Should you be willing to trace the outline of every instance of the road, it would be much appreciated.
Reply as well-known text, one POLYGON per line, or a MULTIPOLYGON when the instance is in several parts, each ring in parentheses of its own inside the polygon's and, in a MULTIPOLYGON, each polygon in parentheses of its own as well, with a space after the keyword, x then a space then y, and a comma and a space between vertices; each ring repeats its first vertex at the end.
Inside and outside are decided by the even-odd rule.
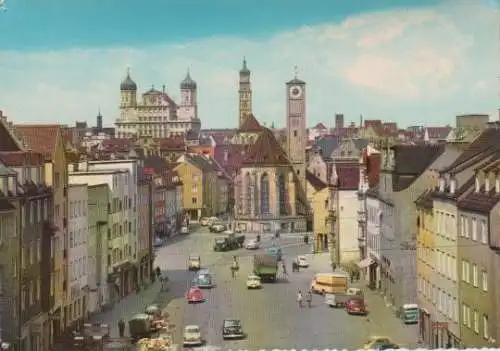
MULTIPOLYGON (((328 271, 328 258, 324 255, 310 255, 311 267, 292 274, 290 267, 288 281, 282 280, 273 284, 265 284, 261 290, 248 291, 245 284, 247 275, 251 272, 251 261, 254 251, 239 250, 223 253, 212 251, 213 240, 216 235, 203 229, 179 238, 158 251, 155 264, 165 270, 170 279, 170 294, 160 293, 157 285, 145 290, 122 301, 115 309, 99 317, 104 322, 111 323, 114 331, 118 316, 128 318, 140 311, 148 304, 168 299, 169 303, 165 310, 170 314, 171 322, 174 326, 174 342, 182 345, 182 330, 185 325, 195 324, 200 326, 208 346, 222 347, 223 350, 246 349, 250 350, 265 349, 319 349, 336 348, 359 349, 371 334, 389 336, 406 347, 415 346, 415 328, 404 327, 384 306, 381 298, 367 292, 368 307, 373 312, 368 318, 347 315, 344 310, 325 307, 322 296, 315 296, 312 308, 298 308, 296 301, 297 290, 306 291, 315 273, 328 271), (184 296, 195 274, 186 270, 189 254, 200 254, 203 268, 208 268, 214 273, 217 286, 213 289, 206 292, 207 301, 197 305, 187 305, 184 296), (223 320, 229 318, 241 319, 247 338, 237 341, 223 341, 221 333, 223 320), (236 278, 232 279, 229 268, 233 255, 239 256, 240 270, 236 278)), ((310 248, 302 243, 302 239, 284 235, 279 242, 284 249, 285 261, 290 263, 297 254, 309 254, 310 248)), ((271 236, 263 236, 262 241, 262 250, 272 245, 271 236)))
MULTIPOLYGON (((208 345, 221 347, 225 350, 232 349, 246 349, 250 350, 282 348, 303 349, 338 348, 357 349, 366 341, 369 335, 378 334, 389 335, 399 333, 394 336, 395 342, 402 335, 392 327, 401 323, 396 320, 390 323, 391 329, 385 330, 374 316, 367 318, 347 315, 344 310, 331 309, 325 306, 321 296, 315 296, 312 308, 299 308, 296 301, 296 295, 299 289, 306 292, 315 273, 327 271, 328 263, 324 256, 321 262, 311 258, 311 267, 294 274, 289 267, 289 278, 273 284, 265 284, 261 290, 248 291, 245 284, 247 275, 251 273, 253 251, 240 250, 223 253, 215 253, 212 248, 214 235, 205 231, 190 234, 185 240, 176 242, 162 249, 157 257, 159 265, 167 270, 172 282, 173 295, 177 297, 170 304, 168 310, 173 315, 173 323, 177 326, 174 338, 176 343, 182 343, 182 327, 189 324, 200 325, 208 345), (191 254, 200 254, 203 268, 208 268, 215 274, 217 287, 207 292, 205 304, 188 305, 183 297, 194 275, 186 270, 187 258, 191 254), (233 341, 222 341, 222 321, 228 318, 240 319, 248 336, 245 340, 233 341), (240 270, 236 278, 232 279, 229 268, 233 255, 239 256, 240 270)), ((302 239, 284 235, 279 242, 284 249, 285 261, 289 262, 299 254, 310 254, 310 247, 303 244, 302 239)), ((262 238, 262 250, 273 244, 269 235, 262 238)), ((400 342, 408 344, 407 334, 400 342)), ((392 318, 387 310, 387 315, 392 318)))

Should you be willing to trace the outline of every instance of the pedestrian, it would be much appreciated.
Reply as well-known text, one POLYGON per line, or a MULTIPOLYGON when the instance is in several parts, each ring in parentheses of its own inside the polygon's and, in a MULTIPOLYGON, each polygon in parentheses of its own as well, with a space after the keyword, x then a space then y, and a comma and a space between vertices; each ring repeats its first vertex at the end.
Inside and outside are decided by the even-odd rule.
POLYGON ((125 323, 123 319, 120 319, 118 323, 119 335, 122 339, 124 337, 125 329, 125 323))
POLYGON ((351 285, 354 281, 354 273, 351 272, 350 275, 350 279, 351 285))

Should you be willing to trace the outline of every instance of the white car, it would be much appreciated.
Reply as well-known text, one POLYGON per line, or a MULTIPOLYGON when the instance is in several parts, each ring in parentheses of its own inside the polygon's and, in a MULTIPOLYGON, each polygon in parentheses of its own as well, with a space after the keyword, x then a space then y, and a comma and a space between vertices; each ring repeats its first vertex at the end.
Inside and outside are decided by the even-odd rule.
POLYGON ((249 275, 247 279, 246 285, 248 289, 257 289, 261 288, 261 281, 260 277, 257 276, 252 274, 253 275, 249 275))
POLYGON ((188 234, 189 232, 189 228, 186 226, 182 226, 180 232, 182 234, 188 234))
POLYGON ((300 268, 305 268, 309 267, 309 264, 306 256, 298 256, 297 258, 298 264, 300 268))
POLYGON ((195 325, 189 325, 184 328, 183 337, 183 342, 184 346, 199 346, 203 344, 201 333, 199 326, 195 325))
POLYGON ((248 250, 255 250, 260 248, 260 244, 257 240, 253 239, 251 240, 250 240, 245 244, 245 248, 248 250))

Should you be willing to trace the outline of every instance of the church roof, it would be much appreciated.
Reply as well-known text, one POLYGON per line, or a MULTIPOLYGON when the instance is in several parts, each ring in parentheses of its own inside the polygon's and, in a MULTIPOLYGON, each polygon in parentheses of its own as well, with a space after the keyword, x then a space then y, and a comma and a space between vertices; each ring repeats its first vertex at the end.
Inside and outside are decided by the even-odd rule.
POLYGON ((244 121, 240 128, 239 127, 239 132, 258 132, 262 131, 263 128, 254 116, 253 114, 250 114, 244 121))
POLYGON ((296 77, 295 78, 287 82, 288 85, 298 84, 301 85, 307 84, 305 82, 301 80, 296 77))
POLYGON ((278 166, 289 165, 289 161, 285 152, 277 141, 272 131, 267 128, 262 128, 262 131, 254 144, 250 146, 242 165, 253 166, 278 166))
POLYGON ((135 91, 137 90, 137 86, 135 82, 132 79, 130 75, 130 72, 128 71, 126 76, 124 80, 121 82, 120 86, 120 90, 123 91, 135 91))

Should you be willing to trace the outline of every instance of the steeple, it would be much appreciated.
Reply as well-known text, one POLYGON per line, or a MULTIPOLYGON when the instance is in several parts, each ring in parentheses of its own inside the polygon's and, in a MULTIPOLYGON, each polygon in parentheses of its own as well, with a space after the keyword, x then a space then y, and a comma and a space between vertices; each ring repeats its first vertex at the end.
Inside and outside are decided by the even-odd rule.
POLYGON ((125 79, 121 82, 120 86, 120 90, 123 91, 135 91, 137 90, 137 86, 135 82, 131 79, 130 70, 130 68, 127 68, 127 73, 125 79))
POLYGON ((100 107, 98 107, 98 113, 96 119, 96 127, 98 132, 102 132, 103 126, 103 117, 101 113, 100 107))
POLYGON ((244 56, 242 67, 239 72, 239 127, 243 125, 248 116, 252 115, 252 94, 250 78, 251 73, 248 68, 246 59, 244 56))
POLYGON ((186 75, 183 81, 181 82, 180 87, 182 89, 191 89, 193 90, 197 88, 197 83, 191 78, 189 69, 188 67, 186 75))
POLYGON ((251 72, 248 68, 247 65, 246 57, 243 57, 243 63, 242 67, 240 71, 240 76, 249 76, 251 72))

